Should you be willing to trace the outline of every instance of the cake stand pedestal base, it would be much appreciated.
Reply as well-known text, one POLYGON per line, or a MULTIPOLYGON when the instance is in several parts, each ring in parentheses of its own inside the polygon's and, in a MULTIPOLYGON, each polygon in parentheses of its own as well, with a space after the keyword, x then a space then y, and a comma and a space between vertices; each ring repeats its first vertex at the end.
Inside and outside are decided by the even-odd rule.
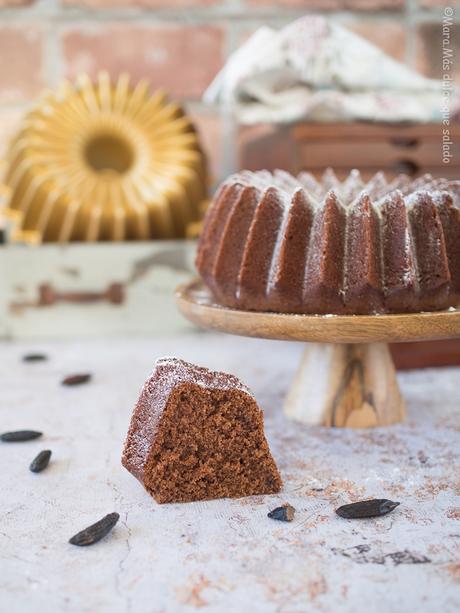
POLYGON ((395 369, 387 343, 332 344, 328 343, 307 343, 300 365, 284 404, 284 409, 287 416, 298 421, 311 425, 362 428, 387 425, 401 422, 405 416, 405 405, 398 386, 395 369))

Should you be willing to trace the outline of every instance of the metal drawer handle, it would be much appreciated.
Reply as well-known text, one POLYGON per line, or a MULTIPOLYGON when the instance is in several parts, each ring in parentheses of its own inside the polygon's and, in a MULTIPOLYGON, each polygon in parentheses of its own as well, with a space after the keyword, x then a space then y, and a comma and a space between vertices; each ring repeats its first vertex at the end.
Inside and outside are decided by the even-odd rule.
POLYGON ((420 167, 417 163, 411 160, 407 160, 401 159, 403 160, 396 160, 391 167, 392 171, 397 174, 406 174, 410 176, 414 176, 419 173, 420 167))
POLYGON ((120 304, 124 302, 125 295, 123 286, 119 283, 112 283, 105 291, 101 292, 86 291, 78 292, 73 291, 63 292, 56 290, 49 284, 43 284, 39 286, 39 293, 38 306, 50 306, 58 302, 64 302, 85 304, 106 301, 112 304, 120 304))
POLYGON ((397 147, 402 148, 414 148, 418 146, 419 144, 419 139, 412 137, 407 137, 402 136, 398 137, 395 137, 390 140, 391 144, 397 147))

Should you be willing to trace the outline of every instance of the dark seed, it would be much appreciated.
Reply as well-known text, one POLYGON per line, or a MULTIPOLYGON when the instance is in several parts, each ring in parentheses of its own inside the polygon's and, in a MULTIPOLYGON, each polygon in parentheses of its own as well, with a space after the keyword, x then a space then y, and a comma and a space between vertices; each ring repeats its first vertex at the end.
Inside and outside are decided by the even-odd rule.
POLYGON ((43 435, 41 432, 29 430, 21 430, 19 431, 6 432, 0 435, 0 440, 4 442, 18 442, 29 441, 37 438, 43 435))
POLYGON ((336 513, 341 517, 349 519, 362 518, 366 518, 382 516, 387 514, 394 510, 400 503, 385 499, 372 499, 370 500, 360 501, 355 503, 344 505, 336 509, 336 513))
POLYGON ((289 522, 293 521, 295 512, 295 508, 287 503, 283 505, 274 509, 267 514, 269 518, 280 521, 289 522))
POLYGON ((52 454, 51 450, 43 450, 36 456, 32 462, 29 467, 30 471, 35 472, 33 473, 38 473, 44 470, 48 465, 52 454))
POLYGON ((32 354, 27 354, 22 357, 24 358, 22 358, 24 362, 34 362, 45 361, 48 359, 47 355, 38 353, 30 353, 32 354))
POLYGON ((83 384, 89 382, 91 379, 91 374, 86 373, 84 374, 77 374, 69 376, 68 376, 62 380, 62 385, 70 386, 74 386, 83 384))
POLYGON ((114 512, 107 515, 99 521, 76 534, 69 541, 69 543, 78 546, 88 546, 97 542, 109 533, 119 520, 119 514, 114 512))

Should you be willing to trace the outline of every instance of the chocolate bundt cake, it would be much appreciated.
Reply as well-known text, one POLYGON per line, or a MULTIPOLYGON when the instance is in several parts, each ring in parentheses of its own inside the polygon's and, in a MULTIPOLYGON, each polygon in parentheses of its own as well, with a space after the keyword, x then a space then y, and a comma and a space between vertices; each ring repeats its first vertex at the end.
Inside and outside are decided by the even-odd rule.
POLYGON ((460 182, 426 176, 413 180, 404 174, 389 182, 379 172, 366 184, 355 169, 342 183, 329 169, 318 182, 310 173, 301 173, 298 178, 277 169, 273 174, 267 171, 252 172, 244 171, 230 177, 219 189, 208 211, 199 243, 196 264, 198 271, 218 302, 226 306, 246 310, 298 313, 368 314, 441 310, 460 304, 460 182))
POLYGON ((264 435, 263 414, 249 390, 234 376, 209 370, 175 358, 164 358, 157 361, 154 371, 145 384, 133 414, 121 462, 159 503, 184 502, 225 497, 238 497, 279 492, 281 485, 281 479, 264 435))

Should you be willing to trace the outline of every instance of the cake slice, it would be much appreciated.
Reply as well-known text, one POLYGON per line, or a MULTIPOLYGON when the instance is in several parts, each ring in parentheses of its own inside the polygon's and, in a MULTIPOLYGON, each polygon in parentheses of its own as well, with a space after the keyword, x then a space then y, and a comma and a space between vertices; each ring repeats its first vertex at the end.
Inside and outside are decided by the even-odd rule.
POLYGON ((281 487, 281 479, 264 435, 263 414, 250 391, 234 376, 209 370, 175 358, 164 358, 157 361, 153 373, 145 383, 133 414, 122 457, 122 465, 136 477, 158 503, 183 502, 228 497, 236 498, 251 495, 277 493, 281 487))

